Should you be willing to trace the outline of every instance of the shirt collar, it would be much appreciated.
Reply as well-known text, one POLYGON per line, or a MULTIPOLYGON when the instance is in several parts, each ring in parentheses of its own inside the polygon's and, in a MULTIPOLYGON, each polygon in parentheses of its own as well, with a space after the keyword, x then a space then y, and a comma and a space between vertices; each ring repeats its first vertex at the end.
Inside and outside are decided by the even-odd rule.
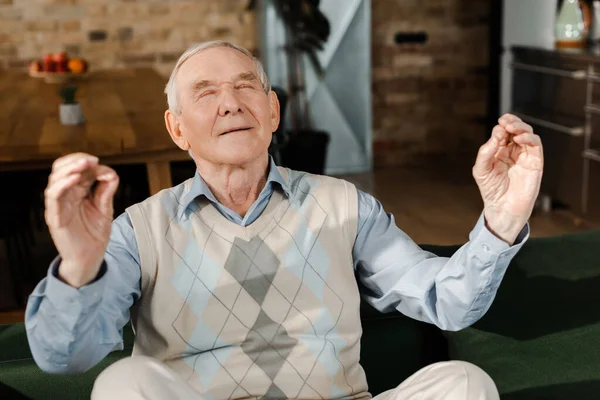
MULTIPOLYGON (((204 180, 196 170, 190 189, 183 197, 181 202, 180 215, 185 211, 196 198, 200 196, 204 196, 211 202, 219 203, 214 195, 204 180)), ((271 155, 269 158, 269 171, 264 191, 270 186, 274 187, 279 185, 284 192, 286 196, 290 197, 290 188, 288 183, 280 173, 271 155)))

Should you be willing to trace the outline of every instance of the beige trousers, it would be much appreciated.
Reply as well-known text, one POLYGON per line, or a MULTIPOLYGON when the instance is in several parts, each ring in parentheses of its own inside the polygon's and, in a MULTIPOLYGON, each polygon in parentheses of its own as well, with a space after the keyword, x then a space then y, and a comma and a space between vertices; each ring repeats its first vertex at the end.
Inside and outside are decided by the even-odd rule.
MULTIPOLYGON (((115 363, 102 372, 95 382, 91 398, 95 400, 118 400, 125 399, 130 400, 153 399, 199 399, 199 394, 177 374, 155 359, 142 356, 124 358, 115 363)), ((422 369, 410 377, 395 389, 387 391, 375 397, 374 400, 432 400, 436 399, 453 400, 499 400, 499 394, 493 381, 484 371, 472 364, 460 361, 452 361, 433 364, 422 369)))

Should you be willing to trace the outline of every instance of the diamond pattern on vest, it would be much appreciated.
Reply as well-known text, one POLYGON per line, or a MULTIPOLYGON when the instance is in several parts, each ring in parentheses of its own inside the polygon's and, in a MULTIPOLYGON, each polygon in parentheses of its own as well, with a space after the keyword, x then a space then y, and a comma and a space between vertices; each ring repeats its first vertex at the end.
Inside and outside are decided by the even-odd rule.
MULTIPOLYGON (((183 306, 189 310, 178 316, 172 325, 180 338, 190 347, 199 352, 189 364, 198 375, 204 389, 210 391, 213 383, 229 381, 228 387, 233 388, 225 397, 245 397, 258 390, 268 399, 289 398, 313 393, 320 397, 328 398, 333 393, 311 386, 311 375, 321 376, 320 381, 328 380, 330 387, 335 388, 333 380, 340 372, 346 378, 345 366, 338 357, 339 351, 349 344, 335 332, 345 301, 327 284, 329 264, 321 262, 327 255, 317 242, 327 219, 327 213, 310 194, 306 202, 315 204, 309 218, 312 223, 309 228, 304 207, 289 211, 296 216, 296 225, 280 225, 281 220, 273 219, 275 223, 248 241, 238 237, 228 238, 200 219, 209 237, 198 242, 195 252, 188 252, 180 247, 186 241, 172 242, 172 248, 181 261, 180 268, 187 270, 192 281, 183 306), (270 235, 289 238, 288 250, 275 254, 267 243, 270 235), (298 330, 297 321, 291 335, 286 328, 286 322, 302 320, 306 331, 298 330), (211 249, 223 249, 221 262, 211 260, 211 249), (193 335, 179 330, 183 327, 193 335), (214 344, 206 347, 207 340, 214 344), (202 305, 195 304, 200 298, 202 305), (227 285, 220 285, 226 279, 227 285)), ((344 379, 349 394, 355 392, 348 381, 344 379)))

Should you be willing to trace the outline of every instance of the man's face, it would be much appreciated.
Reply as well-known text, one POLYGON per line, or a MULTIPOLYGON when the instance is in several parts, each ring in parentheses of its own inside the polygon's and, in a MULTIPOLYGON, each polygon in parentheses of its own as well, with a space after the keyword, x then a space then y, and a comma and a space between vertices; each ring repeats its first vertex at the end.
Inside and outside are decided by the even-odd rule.
POLYGON ((252 60, 235 49, 221 47, 204 50, 187 60, 180 69, 177 78, 181 113, 178 117, 181 134, 191 147, 195 157, 216 164, 230 164, 239 165, 247 163, 267 154, 272 135, 279 123, 279 104, 274 92, 265 93, 252 60))

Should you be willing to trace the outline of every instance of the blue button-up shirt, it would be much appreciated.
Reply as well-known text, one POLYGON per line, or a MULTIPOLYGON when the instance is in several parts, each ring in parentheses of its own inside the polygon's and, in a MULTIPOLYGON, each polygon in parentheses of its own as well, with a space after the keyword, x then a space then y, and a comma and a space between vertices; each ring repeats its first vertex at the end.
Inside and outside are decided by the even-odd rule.
MULTIPOLYGON (((385 212, 380 202, 370 195, 358 190, 358 229, 353 251, 353 259, 358 278, 367 289, 363 294, 366 301, 382 312, 397 310, 412 318, 434 324, 445 330, 457 330, 467 327, 482 317, 489 307, 510 261, 529 237, 529 224, 525 226, 512 247, 487 230, 482 213, 470 235, 469 241, 450 258, 443 258, 422 250, 413 240, 397 227, 393 216, 385 212)), ((38 365, 47 372, 62 373, 85 371, 98 363, 111 351, 123 348, 122 330, 130 317, 130 308, 141 295, 140 280, 140 259, 132 225, 125 212, 114 221, 102 271, 94 282, 76 289, 58 280, 57 275, 60 259, 56 259, 50 266, 48 276, 38 284, 28 300, 25 321, 31 350, 38 365)), ((180 200, 184 209, 200 196, 206 197, 223 216, 240 225, 250 225, 263 212, 274 190, 282 190, 285 195, 290 196, 290 189, 271 159, 266 186, 244 217, 219 203, 200 175, 196 172, 189 194, 180 200)))

